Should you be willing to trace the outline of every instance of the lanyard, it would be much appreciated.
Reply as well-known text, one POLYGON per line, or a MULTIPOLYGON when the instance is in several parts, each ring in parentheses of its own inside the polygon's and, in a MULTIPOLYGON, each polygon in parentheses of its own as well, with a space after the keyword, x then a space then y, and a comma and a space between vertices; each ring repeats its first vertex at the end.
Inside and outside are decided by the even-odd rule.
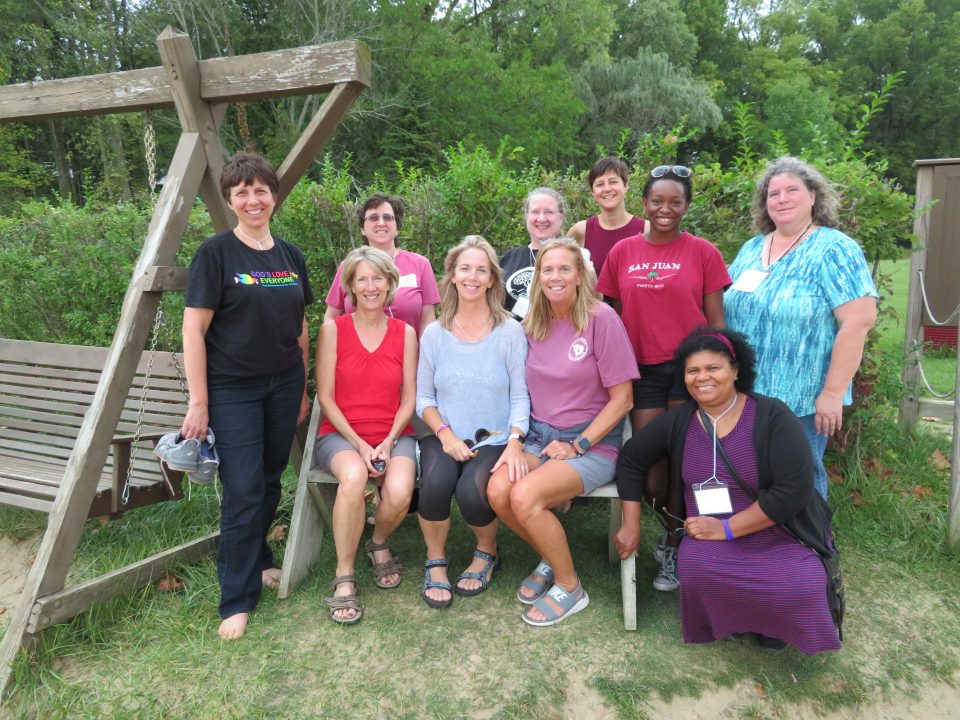
POLYGON ((735 407, 738 399, 738 393, 735 392, 733 400, 729 407, 716 417, 710 415, 704 410, 702 410, 703 414, 711 420, 712 442, 713 466, 713 471, 709 480, 717 480, 717 450, 718 438, 717 425, 719 421, 735 407))

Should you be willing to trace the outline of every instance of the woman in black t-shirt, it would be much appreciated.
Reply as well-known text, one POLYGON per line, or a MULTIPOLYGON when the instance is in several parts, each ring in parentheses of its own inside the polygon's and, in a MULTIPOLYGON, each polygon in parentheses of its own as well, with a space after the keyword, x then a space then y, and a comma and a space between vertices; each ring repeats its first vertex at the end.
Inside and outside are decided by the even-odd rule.
POLYGON ((209 238, 198 250, 191 265, 183 320, 183 345, 190 402, 180 435, 186 439, 208 440, 208 429, 214 433, 223 493, 220 522, 221 534, 217 563, 221 595, 218 613, 223 619, 218 632, 224 640, 242 637, 251 611, 257 606, 263 585, 275 588, 281 579, 265 537, 272 525, 281 493, 280 477, 286 466, 296 425, 304 419, 309 407, 306 389, 308 341, 305 306, 314 302, 303 255, 297 247, 270 234, 269 221, 276 203, 278 179, 268 161, 257 155, 239 152, 222 171, 221 192, 238 219, 234 229, 209 238))

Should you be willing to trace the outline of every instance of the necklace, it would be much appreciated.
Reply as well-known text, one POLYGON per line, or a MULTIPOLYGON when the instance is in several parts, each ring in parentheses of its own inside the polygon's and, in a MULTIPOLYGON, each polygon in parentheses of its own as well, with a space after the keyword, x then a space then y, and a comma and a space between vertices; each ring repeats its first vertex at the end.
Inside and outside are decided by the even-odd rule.
MULTIPOLYGON (((777 258, 777 262, 781 259, 793 249, 812 226, 810 222, 803 230, 777 258)), ((775 233, 771 233, 770 242, 768 249, 768 255, 766 265, 768 268, 772 263, 772 256, 775 233)))
POLYGON ((732 403, 721 413, 715 417, 701 409, 704 415, 711 420, 712 424, 711 430, 712 440, 712 450, 713 472, 710 480, 717 479, 717 455, 718 433, 718 422, 735 407, 738 399, 738 393, 735 391, 732 403))
POLYGON ((238 234, 243 238, 248 240, 256 244, 259 250, 264 250, 262 243, 273 239, 271 234, 268 232, 267 236, 262 240, 258 240, 244 232, 239 225, 233 231, 238 234))
POLYGON ((721 413, 715 417, 711 415, 704 410, 704 414, 712 421, 714 428, 716 428, 718 422, 735 407, 738 399, 738 393, 735 391, 733 400, 731 404, 721 413))
POLYGON ((470 344, 475 344, 481 341, 485 336, 490 326, 490 318, 488 318, 481 329, 480 334, 474 339, 468 334, 455 315, 453 319, 457 327, 470 344))

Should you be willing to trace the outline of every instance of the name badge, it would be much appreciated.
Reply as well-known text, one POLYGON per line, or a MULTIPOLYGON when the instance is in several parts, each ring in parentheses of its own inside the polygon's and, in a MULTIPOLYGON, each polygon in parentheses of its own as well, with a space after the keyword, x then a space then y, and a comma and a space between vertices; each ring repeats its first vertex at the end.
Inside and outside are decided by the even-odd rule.
POLYGON ((744 292, 751 293, 755 291, 769 275, 769 272, 751 269, 745 271, 729 289, 744 292))
POLYGON ((521 319, 525 317, 529 309, 529 302, 526 296, 521 296, 517 298, 513 308, 512 309, 512 313, 521 319))
POLYGON ((728 486, 722 481, 715 479, 711 479, 699 484, 692 485, 699 515, 716 515, 732 513, 732 506, 728 486))
POLYGON ((398 288, 417 288, 417 279, 416 275, 411 273, 412 274, 402 275, 399 280, 398 288))

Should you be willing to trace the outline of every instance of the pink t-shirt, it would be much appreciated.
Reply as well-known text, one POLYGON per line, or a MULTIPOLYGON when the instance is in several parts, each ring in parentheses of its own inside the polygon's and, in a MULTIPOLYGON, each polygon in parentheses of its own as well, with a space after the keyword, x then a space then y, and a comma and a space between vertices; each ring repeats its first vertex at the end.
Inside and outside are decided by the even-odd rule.
MULTIPOLYGON (((528 336, 528 354, 526 366, 527 385, 531 403, 531 417, 561 429, 572 427, 591 421, 610 400, 608 388, 639 377, 624 325, 614 310, 604 303, 598 303, 583 333, 579 335, 570 320, 554 320, 546 339, 539 341, 528 336)), ((592 449, 616 460, 618 450, 610 445, 595 445, 592 449)))
MULTIPOLYGON (((421 255, 398 248, 394 259, 400 274, 400 282, 393 303, 387 307, 388 314, 412 326, 419 337, 421 314, 424 306, 440 304, 440 295, 435 276, 428 259, 421 255)), ((341 284, 341 277, 343 266, 341 261, 325 301, 328 306, 333 307, 347 314, 354 312, 355 308, 349 301, 341 284)))
POLYGON ((732 282, 719 252, 710 242, 683 231, 676 240, 662 245, 650 243, 642 234, 623 239, 610 251, 598 281, 598 289, 602 294, 619 300, 622 305, 622 317, 638 363, 645 365, 668 362, 685 336, 695 327, 707 323, 703 307, 703 296, 726 288, 732 282))

